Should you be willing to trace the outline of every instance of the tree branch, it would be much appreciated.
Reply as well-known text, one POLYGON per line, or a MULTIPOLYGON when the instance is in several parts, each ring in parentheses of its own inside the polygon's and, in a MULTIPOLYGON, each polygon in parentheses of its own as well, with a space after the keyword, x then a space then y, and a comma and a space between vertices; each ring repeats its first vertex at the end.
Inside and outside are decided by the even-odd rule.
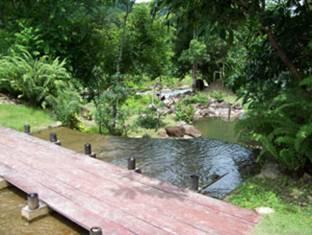
POLYGON ((302 77, 295 66, 289 59, 281 47, 279 46, 275 37, 273 34, 272 30, 268 27, 264 27, 264 29, 267 34, 272 47, 275 49, 277 54, 285 65, 289 70, 295 79, 300 80, 301 80, 302 77))

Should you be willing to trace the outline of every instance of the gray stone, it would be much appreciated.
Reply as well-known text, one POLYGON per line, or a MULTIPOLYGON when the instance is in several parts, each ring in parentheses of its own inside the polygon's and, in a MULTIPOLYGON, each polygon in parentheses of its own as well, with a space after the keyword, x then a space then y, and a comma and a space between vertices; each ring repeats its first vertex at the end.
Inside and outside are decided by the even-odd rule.
POLYGON ((278 164, 269 162, 266 162, 262 168, 261 172, 257 175, 257 177, 262 178, 275 179, 279 177, 281 173, 280 174, 280 170, 278 164))
POLYGON ((259 207, 255 209, 256 212, 261 215, 267 215, 271 214, 275 212, 274 209, 273 209, 269 207, 259 207))
POLYGON ((183 127, 185 131, 185 135, 186 135, 197 138, 202 136, 201 132, 198 129, 191 125, 186 124, 181 127, 183 127))
POLYGON ((167 127, 165 128, 166 132, 169 137, 183 137, 185 133, 185 129, 182 127, 176 126, 178 127, 167 127))
POLYGON ((37 209, 33 210, 29 209, 28 205, 22 208, 21 213, 22 217, 28 221, 32 221, 36 219, 44 216, 49 214, 49 210, 48 205, 40 201, 39 203, 39 207, 37 209))

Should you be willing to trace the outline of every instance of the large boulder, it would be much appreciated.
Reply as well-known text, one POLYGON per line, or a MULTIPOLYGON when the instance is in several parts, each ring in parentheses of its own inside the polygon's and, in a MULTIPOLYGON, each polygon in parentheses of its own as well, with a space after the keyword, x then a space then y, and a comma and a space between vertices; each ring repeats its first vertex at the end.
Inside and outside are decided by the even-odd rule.
POLYGON ((202 136, 201 132, 196 128, 194 126, 186 124, 187 125, 183 125, 182 128, 184 128, 185 132, 185 135, 191 136, 192 137, 197 138, 202 136))
POLYGON ((185 131, 184 127, 180 126, 176 126, 178 127, 167 127, 165 128, 166 132, 169 137, 183 137, 185 135, 185 131))

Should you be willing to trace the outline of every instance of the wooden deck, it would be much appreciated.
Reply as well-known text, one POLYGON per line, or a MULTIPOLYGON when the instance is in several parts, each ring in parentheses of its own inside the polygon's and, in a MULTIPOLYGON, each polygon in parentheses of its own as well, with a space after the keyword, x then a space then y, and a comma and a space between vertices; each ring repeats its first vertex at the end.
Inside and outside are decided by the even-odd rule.
POLYGON ((88 230, 95 225, 102 228, 104 234, 188 234, 219 234, 230 235, 249 234, 260 218, 255 212, 239 208, 224 202, 195 193, 185 189, 181 189, 166 183, 129 171, 99 160, 88 157, 31 136, 8 129, 0 128, 0 175, 13 185, 27 193, 37 192, 41 200, 48 204, 50 208, 59 213, 88 230))

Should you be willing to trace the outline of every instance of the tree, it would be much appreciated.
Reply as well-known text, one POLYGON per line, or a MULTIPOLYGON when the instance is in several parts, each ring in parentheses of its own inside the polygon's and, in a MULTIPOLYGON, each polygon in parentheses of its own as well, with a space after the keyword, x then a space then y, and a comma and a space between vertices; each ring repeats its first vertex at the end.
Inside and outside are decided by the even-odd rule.
POLYGON ((199 65, 205 62, 209 61, 209 56, 207 53, 207 49, 205 44, 198 40, 195 39, 191 40, 190 45, 188 49, 183 51, 179 59, 179 61, 186 62, 190 63, 192 66, 192 73, 193 85, 192 83, 193 90, 196 90, 196 85, 197 75, 198 65, 199 65))

